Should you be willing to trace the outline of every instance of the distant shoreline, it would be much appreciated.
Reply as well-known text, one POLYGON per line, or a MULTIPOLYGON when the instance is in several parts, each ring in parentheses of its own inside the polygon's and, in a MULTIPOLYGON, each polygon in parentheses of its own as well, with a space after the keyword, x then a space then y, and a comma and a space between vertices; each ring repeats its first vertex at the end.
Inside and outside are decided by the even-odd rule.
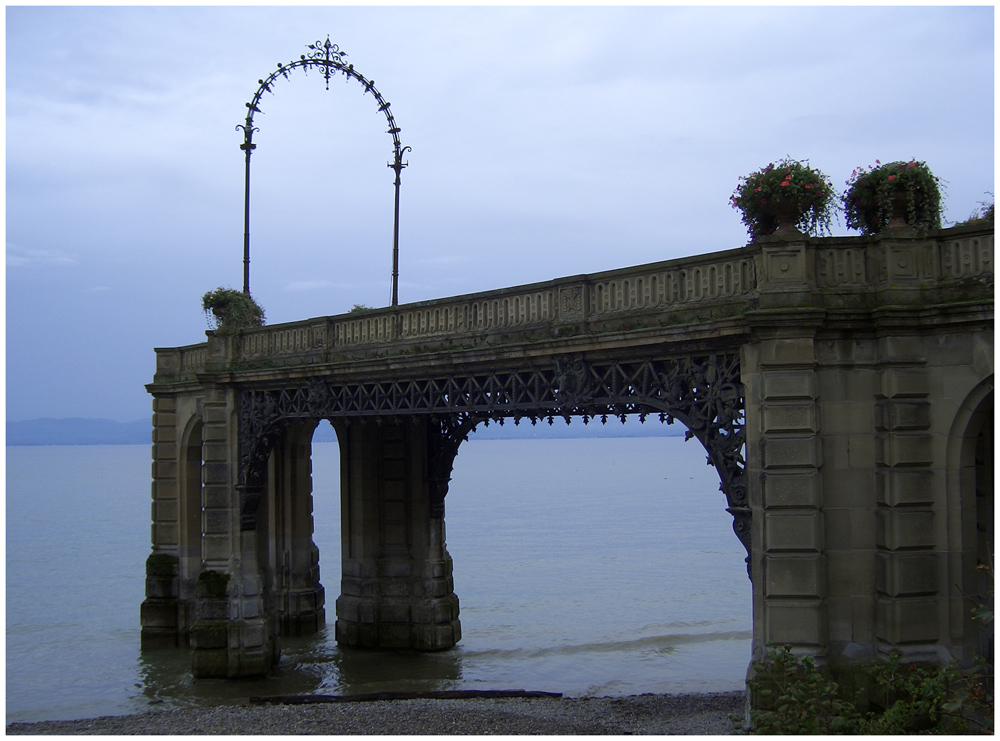
MULTIPOLYGON (((152 425, 150 418, 125 423, 106 419, 78 418, 42 418, 6 423, 6 443, 7 447, 87 445, 128 445, 151 444, 152 425)), ((674 437, 683 435, 686 428, 681 424, 667 425, 660 422, 654 417, 642 425, 633 415, 624 425, 616 418, 609 418, 606 423, 593 419, 586 425, 579 419, 568 425, 561 419, 557 419, 550 425, 547 420, 538 421, 535 425, 523 420, 519 426, 508 420, 504 425, 494 423, 479 426, 470 436, 469 440, 526 439, 568 439, 640 437, 674 437)), ((320 425, 313 438, 313 442, 336 442, 336 434, 329 425, 320 425)))

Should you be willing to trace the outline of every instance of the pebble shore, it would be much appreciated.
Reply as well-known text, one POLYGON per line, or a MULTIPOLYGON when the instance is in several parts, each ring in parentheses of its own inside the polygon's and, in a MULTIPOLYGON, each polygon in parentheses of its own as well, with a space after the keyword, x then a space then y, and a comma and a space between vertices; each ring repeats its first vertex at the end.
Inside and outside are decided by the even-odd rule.
POLYGON ((532 698, 416 699, 300 705, 256 705, 170 710, 80 720, 9 724, 6 728, 7 735, 449 735, 726 735, 735 733, 730 716, 743 717, 745 698, 744 692, 678 695, 647 694, 623 697, 583 698, 532 698))

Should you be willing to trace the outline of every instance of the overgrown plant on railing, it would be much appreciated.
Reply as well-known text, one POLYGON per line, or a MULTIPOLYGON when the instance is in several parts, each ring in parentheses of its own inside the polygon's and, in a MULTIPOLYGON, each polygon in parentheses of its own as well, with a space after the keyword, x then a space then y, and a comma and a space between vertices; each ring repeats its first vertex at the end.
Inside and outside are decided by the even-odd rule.
POLYGON ((765 660, 753 662, 754 679, 747 681, 759 707, 749 710, 752 733, 768 735, 837 734, 871 734, 890 735, 916 733, 993 733, 993 703, 992 674, 982 661, 977 671, 961 671, 954 662, 942 665, 901 665, 896 653, 888 661, 875 663, 868 668, 856 668, 859 675, 867 672, 867 683, 873 694, 871 702, 865 703, 865 689, 859 689, 855 698, 848 698, 828 671, 818 669, 810 657, 800 659, 792 654, 790 646, 772 648, 765 660))
POLYGON ((991 194, 987 194, 990 198, 989 202, 984 201, 980 202, 977 208, 972 212, 967 220, 958 222, 957 221, 956 226, 992 226, 994 223, 994 201, 991 194))
POLYGON ((206 293, 202 296, 202 307, 205 312, 211 328, 224 333, 234 333, 251 328, 265 325, 265 312, 249 294, 229 288, 219 287, 206 293))

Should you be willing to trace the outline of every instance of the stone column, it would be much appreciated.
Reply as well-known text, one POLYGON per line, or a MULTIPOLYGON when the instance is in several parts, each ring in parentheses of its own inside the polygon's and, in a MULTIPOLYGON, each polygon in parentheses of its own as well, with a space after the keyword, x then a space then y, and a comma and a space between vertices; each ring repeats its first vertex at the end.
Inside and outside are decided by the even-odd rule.
POLYGON ((454 594, 451 559, 447 552, 442 508, 432 504, 436 490, 429 474, 430 422, 421 418, 398 425, 369 423, 336 424, 341 447, 342 507, 342 590, 337 602, 336 637, 341 645, 372 648, 405 648, 424 651, 451 648, 461 638, 458 597, 454 594))
POLYGON ((930 432, 931 408, 922 337, 889 336, 879 340, 879 383, 875 405, 877 510, 876 515, 877 578, 876 635, 884 651, 893 650, 902 652, 907 660, 937 657, 939 599, 938 595, 939 561, 935 539, 935 480, 933 440, 930 432))
POLYGON ((823 460, 819 406, 820 389, 814 336, 822 321, 823 314, 800 304, 807 303, 812 265, 804 242, 777 238, 762 248, 761 311, 750 318, 755 340, 744 347, 742 366, 747 416, 747 448, 752 520, 752 569, 754 604, 754 658, 762 658, 768 644, 792 645, 796 653, 825 657, 827 642, 826 604, 827 582, 825 547, 823 460))
POLYGON ((203 568, 197 580, 196 621, 191 631, 192 671, 195 677, 235 677, 267 674, 277 658, 276 620, 266 604, 264 585, 258 558, 256 521, 241 516, 245 501, 262 494, 262 486, 253 491, 235 486, 236 433, 233 392, 225 387, 206 387, 204 399, 203 454, 203 568))
POLYGON ((755 348, 759 366, 747 393, 748 452, 751 477, 753 520, 755 617, 755 650, 762 649, 764 644, 791 644, 802 653, 824 655, 826 643, 826 568, 824 548, 822 449, 819 437, 818 388, 812 338, 764 340, 755 348))
POLYGON ((146 598, 140 608, 141 632, 141 645, 143 649, 174 647, 181 645, 179 625, 182 621, 182 607, 179 601, 179 540, 177 434, 176 398, 172 395, 160 395, 153 398, 152 503, 152 522, 151 535, 153 550, 146 563, 146 598))

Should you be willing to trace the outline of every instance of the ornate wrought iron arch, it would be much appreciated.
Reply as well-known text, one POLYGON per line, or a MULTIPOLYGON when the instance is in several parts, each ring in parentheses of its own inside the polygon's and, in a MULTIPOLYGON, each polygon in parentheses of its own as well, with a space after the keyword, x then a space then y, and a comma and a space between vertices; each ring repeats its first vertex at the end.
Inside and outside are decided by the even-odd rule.
POLYGON ((331 77, 341 74, 347 79, 356 79, 364 88, 364 94, 371 93, 378 105, 378 111, 384 114, 393 143, 393 161, 387 165, 395 171, 394 194, 393 260, 391 305, 396 306, 398 302, 398 241, 400 173, 408 164, 402 161, 403 153, 412 148, 402 146, 399 137, 400 130, 390 110, 390 103, 386 101, 375 87, 373 80, 369 80, 354 69, 353 64, 344 63, 345 53, 327 37, 326 41, 307 45, 310 52, 287 64, 277 63, 277 69, 264 79, 258 80, 259 86, 252 99, 246 106, 248 110, 245 123, 235 127, 244 131, 244 141, 239 148, 245 152, 244 262, 244 292, 249 294, 249 262, 250 165, 251 155, 256 146, 253 142, 253 133, 260 130, 254 126, 254 114, 261 111, 260 103, 264 92, 272 92, 272 87, 279 77, 288 78, 293 70, 302 69, 307 75, 310 68, 320 68, 328 91, 331 77))
MULTIPOLYGON (((581 417, 585 424, 597 418, 656 415, 670 425, 676 419, 687 427, 686 439, 696 438, 707 451, 707 462, 717 469, 737 536, 750 555, 750 511, 746 481, 744 392, 740 379, 739 352, 733 351, 626 361, 588 361, 581 355, 561 356, 550 367, 476 372, 402 380, 342 382, 319 376, 281 388, 244 387, 238 391, 239 423, 239 477, 244 493, 258 491, 266 479, 268 455, 289 420, 303 418, 341 420, 347 423, 403 424, 406 419, 429 418, 433 426, 429 453, 430 475, 437 493, 433 514, 443 518, 444 500, 457 448, 479 423, 529 420, 533 423, 581 417)), ((248 530, 256 526, 254 494, 243 501, 243 526, 248 530)))

